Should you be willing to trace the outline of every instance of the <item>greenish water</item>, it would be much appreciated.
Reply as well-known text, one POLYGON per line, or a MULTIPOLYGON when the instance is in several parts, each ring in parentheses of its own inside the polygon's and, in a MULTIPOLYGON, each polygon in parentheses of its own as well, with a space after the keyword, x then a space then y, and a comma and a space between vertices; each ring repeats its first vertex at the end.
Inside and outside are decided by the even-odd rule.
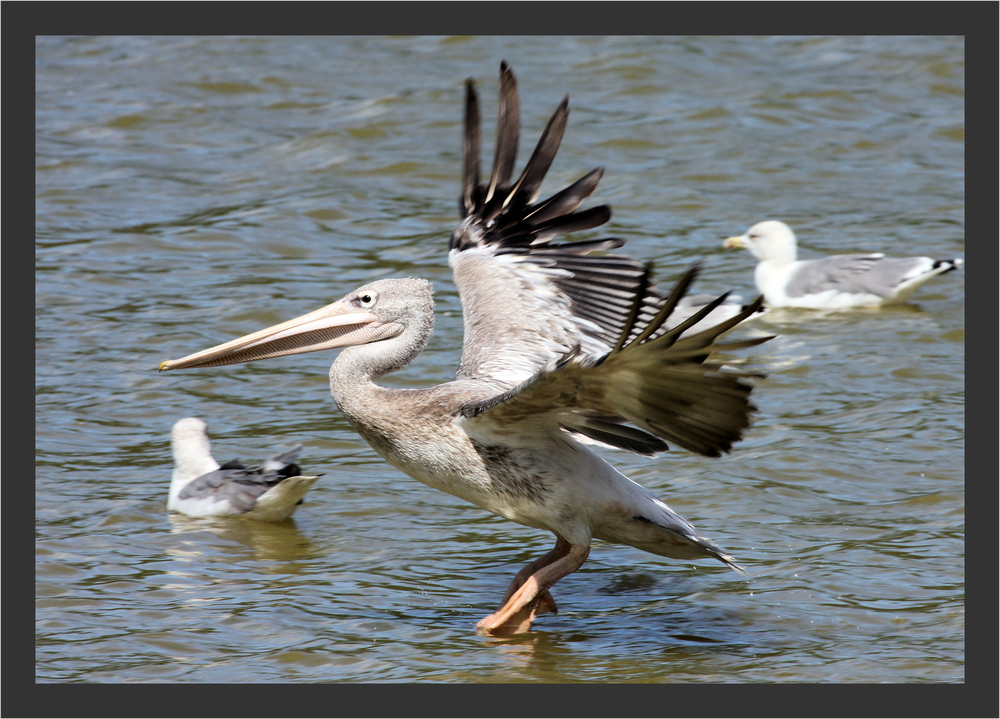
POLYGON ((549 535, 501 520, 416 482, 384 463, 347 425, 328 396, 326 372, 333 355, 318 353, 241 366, 158 375, 157 364, 320 307, 372 278, 415 275, 434 281, 439 313, 430 346, 393 384, 424 387, 452 376, 461 347, 461 313, 445 257, 459 192, 462 82, 471 75, 480 82, 486 142, 492 142, 497 68, 502 57, 512 62, 522 93, 523 158, 564 94, 571 95, 570 127, 544 190, 554 190, 601 164, 607 171, 593 202, 610 202, 615 216, 600 234, 626 238, 628 254, 653 261, 665 281, 699 258, 707 260, 698 291, 753 294, 751 257, 721 250, 721 240, 764 218, 783 219, 796 229, 803 255, 860 251, 964 257, 964 47, 961 39, 932 37, 532 38, 39 38, 36 43, 36 682, 962 682, 964 678, 964 272, 936 278, 900 308, 835 314, 774 312, 746 331, 780 335, 747 355, 769 376, 758 384, 758 423, 732 454, 716 461, 678 452, 654 460, 608 451, 616 467, 663 498, 750 570, 748 580, 715 565, 677 562, 598 542, 584 567, 555 586, 560 615, 542 617, 532 634, 509 641, 477 637, 473 624, 493 609, 515 571, 551 546, 549 535), (279 447, 302 441, 304 467, 326 474, 291 521, 279 526, 168 515, 169 428, 191 414, 208 421, 216 458, 259 459, 279 447))

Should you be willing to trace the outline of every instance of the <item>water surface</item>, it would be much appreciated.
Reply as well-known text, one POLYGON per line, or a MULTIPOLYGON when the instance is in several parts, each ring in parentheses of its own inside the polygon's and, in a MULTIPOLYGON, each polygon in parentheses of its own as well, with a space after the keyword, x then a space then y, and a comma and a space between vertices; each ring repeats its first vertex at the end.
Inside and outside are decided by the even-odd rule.
POLYGON ((496 641, 474 635, 474 623, 494 608, 514 571, 550 547, 551 536, 501 520, 405 476, 382 461, 348 426, 329 397, 325 375, 333 354, 317 353, 247 365, 158 375, 157 364, 318 308, 372 278, 419 275, 435 282, 437 329, 419 361, 388 381, 421 387, 450 379, 461 347, 461 312, 444 253, 457 218, 463 81, 473 75, 481 85, 485 144, 492 143, 497 69, 503 57, 513 64, 522 92, 523 159, 563 95, 571 98, 569 129, 544 189, 553 191, 600 164, 607 170, 593 201, 611 203, 615 216, 599 234, 624 237, 631 255, 653 262, 666 282, 699 257, 707 263, 698 290, 753 295, 751 257, 721 250, 721 240, 764 218, 782 219, 796 229, 803 256, 857 251, 964 256, 964 47, 961 38, 862 37, 654 38, 379 38, 38 38, 36 44, 36 679, 41 682, 962 682, 964 673, 964 274, 936 278, 900 308, 834 314, 775 312, 745 331, 780 335, 746 355, 769 376, 759 383, 757 424, 732 454, 714 461, 677 451, 656 460, 607 452, 621 471, 653 490, 750 570, 748 579, 713 564, 669 561, 631 548, 597 543, 585 567, 554 588, 561 614, 542 618, 527 637, 496 641), (326 474, 291 521, 278 525, 187 518, 166 513, 170 426, 191 414, 208 421, 217 459, 255 459, 302 441, 304 467, 326 474))

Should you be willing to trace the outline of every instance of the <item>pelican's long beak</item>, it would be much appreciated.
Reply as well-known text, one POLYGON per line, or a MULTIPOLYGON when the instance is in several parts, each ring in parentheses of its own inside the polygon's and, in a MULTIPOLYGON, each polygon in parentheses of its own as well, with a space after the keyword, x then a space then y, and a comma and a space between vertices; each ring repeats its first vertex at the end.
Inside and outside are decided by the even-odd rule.
POLYGON ((743 236, 735 236, 729 237, 724 240, 723 247, 728 249, 733 248, 744 248, 746 239, 745 235, 743 236))
POLYGON ((383 323, 373 314, 341 300, 297 318, 176 360, 163 361, 159 366, 160 372, 179 368, 212 367, 367 343, 395 336, 403 330, 403 326, 395 323, 383 323))

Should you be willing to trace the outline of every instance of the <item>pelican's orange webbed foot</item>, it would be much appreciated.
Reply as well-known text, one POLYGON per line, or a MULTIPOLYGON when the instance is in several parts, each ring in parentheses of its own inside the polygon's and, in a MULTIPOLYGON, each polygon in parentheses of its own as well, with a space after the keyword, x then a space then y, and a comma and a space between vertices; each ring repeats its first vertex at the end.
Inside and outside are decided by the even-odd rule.
POLYGON ((589 554, 589 547, 581 545, 569 545, 563 556, 539 569, 524 581, 500 609, 477 623, 477 633, 495 636, 505 636, 529 631, 532 623, 539 615, 548 612, 557 613, 556 604, 548 590, 555 582, 579 568, 589 554))
POLYGON ((539 593, 532 602, 518 610, 507 611, 507 605, 477 623, 477 633, 490 636, 505 636, 522 633, 529 631, 532 623, 539 615, 547 613, 558 613, 555 601, 547 589, 539 593))

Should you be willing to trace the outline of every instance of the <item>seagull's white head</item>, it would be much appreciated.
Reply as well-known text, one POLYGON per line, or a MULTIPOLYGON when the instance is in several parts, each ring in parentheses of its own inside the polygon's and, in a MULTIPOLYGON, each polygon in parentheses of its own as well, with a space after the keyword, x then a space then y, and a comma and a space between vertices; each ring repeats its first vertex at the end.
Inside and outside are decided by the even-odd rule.
POLYGON ((796 258, 796 238, 793 232, 784 222, 769 220, 757 223, 748 229, 746 233, 740 236, 728 237, 722 245, 727 248, 734 248, 741 247, 746 249, 759 260, 764 261, 795 262, 796 258))
POLYGON ((171 445, 175 463, 174 476, 175 483, 180 481, 185 483, 202 475, 215 470, 221 466, 212 458, 206 423, 200 419, 192 417, 176 421, 171 432, 171 445))

